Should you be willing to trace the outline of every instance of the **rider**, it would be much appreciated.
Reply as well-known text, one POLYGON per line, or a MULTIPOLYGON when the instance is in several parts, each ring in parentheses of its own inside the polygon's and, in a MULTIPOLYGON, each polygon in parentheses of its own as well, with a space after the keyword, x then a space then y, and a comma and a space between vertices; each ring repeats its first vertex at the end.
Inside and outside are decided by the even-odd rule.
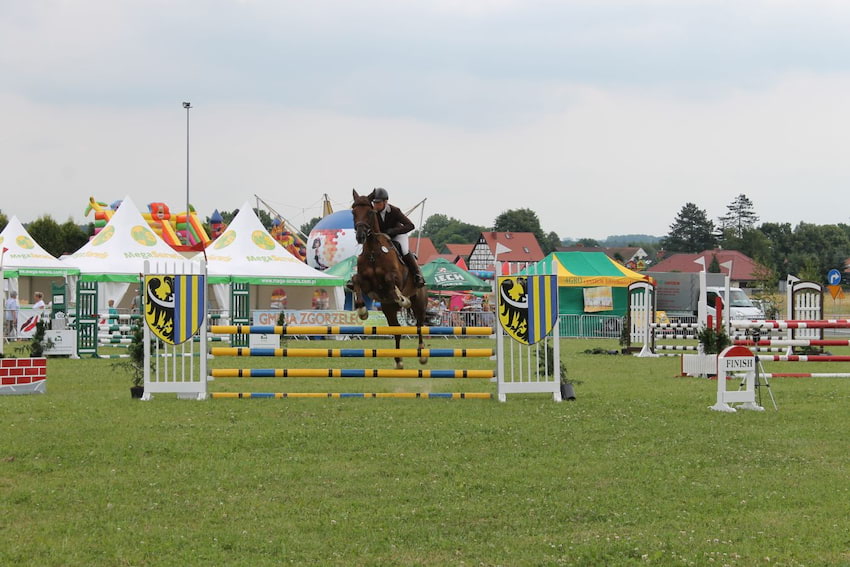
POLYGON ((386 234, 399 244, 404 262, 414 278, 415 286, 419 288, 423 287, 425 283, 414 254, 409 250, 408 233, 414 229, 414 225, 401 210, 388 204, 388 191, 383 188, 376 188, 372 193, 372 206, 378 214, 378 221, 381 232, 386 234))

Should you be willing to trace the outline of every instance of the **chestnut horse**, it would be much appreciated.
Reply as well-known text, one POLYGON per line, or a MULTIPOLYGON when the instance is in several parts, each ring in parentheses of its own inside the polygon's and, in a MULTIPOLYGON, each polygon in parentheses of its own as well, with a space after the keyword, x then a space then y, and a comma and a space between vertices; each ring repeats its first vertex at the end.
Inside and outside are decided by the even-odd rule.
MULTIPOLYGON (((352 278, 354 293, 354 306, 360 319, 365 320, 368 316, 364 295, 380 302, 381 308, 390 326, 400 326, 398 316, 400 310, 409 309, 416 321, 419 350, 424 348, 421 327, 424 323, 427 304, 427 293, 425 288, 417 288, 413 279, 389 236, 380 232, 377 213, 372 206, 372 194, 360 196, 354 189, 352 211, 357 242, 363 246, 357 262, 357 272, 352 278)), ((396 368, 403 369, 403 363, 401 358, 395 358, 396 368)), ((396 349, 400 348, 401 335, 395 335, 396 349)), ((428 361, 424 356, 418 360, 423 364, 428 361)))

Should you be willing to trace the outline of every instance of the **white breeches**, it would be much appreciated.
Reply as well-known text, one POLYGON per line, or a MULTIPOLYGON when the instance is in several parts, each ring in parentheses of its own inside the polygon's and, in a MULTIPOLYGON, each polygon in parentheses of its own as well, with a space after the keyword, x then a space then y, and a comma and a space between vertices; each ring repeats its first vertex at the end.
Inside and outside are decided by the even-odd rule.
POLYGON ((391 238, 400 245, 402 257, 408 254, 410 250, 409 249, 409 237, 407 233, 401 234, 391 238))

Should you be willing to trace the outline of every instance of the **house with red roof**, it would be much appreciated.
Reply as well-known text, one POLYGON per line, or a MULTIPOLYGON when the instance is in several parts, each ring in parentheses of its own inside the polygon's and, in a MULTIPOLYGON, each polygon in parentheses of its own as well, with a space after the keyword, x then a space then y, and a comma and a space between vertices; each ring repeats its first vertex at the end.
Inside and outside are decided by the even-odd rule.
POLYGON ((764 272, 768 269, 739 251, 731 250, 716 249, 714 250, 706 250, 698 254, 689 254, 681 253, 672 255, 657 263, 652 266, 652 272, 671 272, 694 273, 702 271, 702 266, 694 261, 704 258, 705 268, 709 268, 715 258, 721 264, 729 261, 733 261, 731 278, 731 284, 743 287, 753 287, 760 279, 759 274, 764 272))
POLYGON ((544 258, 543 252, 534 234, 529 232, 501 232, 487 231, 480 234, 478 241, 474 244, 467 261, 469 271, 495 271, 495 262, 498 255, 498 261, 503 263, 503 273, 512 274, 544 258))
POLYGON ((433 260, 439 256, 439 254, 431 239, 427 237, 423 237, 419 238, 415 237, 409 237, 409 249, 416 253, 419 265, 423 265, 433 260))
POLYGON ((443 253, 452 255, 456 257, 460 257, 467 261, 475 245, 474 244, 445 243, 443 253))

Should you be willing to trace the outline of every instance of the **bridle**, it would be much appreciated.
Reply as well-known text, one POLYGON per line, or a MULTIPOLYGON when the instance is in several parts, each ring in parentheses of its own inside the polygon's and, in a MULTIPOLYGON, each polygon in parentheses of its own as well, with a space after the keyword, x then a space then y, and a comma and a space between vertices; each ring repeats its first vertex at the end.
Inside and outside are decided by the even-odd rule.
POLYGON ((364 235, 364 242, 369 239, 371 239, 374 234, 373 227, 377 213, 370 205, 364 204, 356 204, 352 206, 352 208, 363 207, 368 207, 367 216, 367 220, 362 220, 356 223, 355 224, 355 233, 364 235))

